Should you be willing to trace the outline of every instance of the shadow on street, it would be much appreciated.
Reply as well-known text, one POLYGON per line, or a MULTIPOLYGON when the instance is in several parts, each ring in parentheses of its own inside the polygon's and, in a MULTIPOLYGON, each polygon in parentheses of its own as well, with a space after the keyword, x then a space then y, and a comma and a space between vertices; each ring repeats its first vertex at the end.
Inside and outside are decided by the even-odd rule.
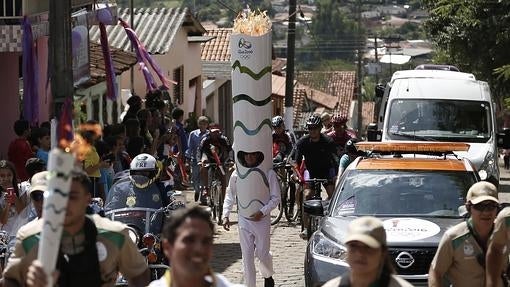
POLYGON ((213 250, 213 257, 211 261, 211 265, 214 272, 220 273, 224 272, 227 268, 237 261, 242 258, 240 244, 238 243, 219 243, 214 245, 213 250))

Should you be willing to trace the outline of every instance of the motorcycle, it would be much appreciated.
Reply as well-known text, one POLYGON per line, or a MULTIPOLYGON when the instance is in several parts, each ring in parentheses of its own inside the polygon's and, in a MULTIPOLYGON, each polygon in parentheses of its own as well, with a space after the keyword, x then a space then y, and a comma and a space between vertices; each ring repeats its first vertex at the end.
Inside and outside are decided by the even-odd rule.
MULTIPOLYGON (((137 246, 140 252, 145 258, 151 273, 151 280, 159 279, 169 267, 166 258, 162 252, 160 235, 166 218, 170 216, 174 210, 184 207, 184 203, 176 198, 176 194, 172 190, 168 191, 166 195, 170 203, 166 206, 163 206, 163 201, 161 192, 157 184, 153 184, 143 189, 139 189, 133 184, 130 175, 117 180, 110 190, 104 208, 106 218, 124 223, 128 226, 128 232, 131 239, 137 246)), ((128 286, 125 278, 119 277, 116 286, 128 286)))

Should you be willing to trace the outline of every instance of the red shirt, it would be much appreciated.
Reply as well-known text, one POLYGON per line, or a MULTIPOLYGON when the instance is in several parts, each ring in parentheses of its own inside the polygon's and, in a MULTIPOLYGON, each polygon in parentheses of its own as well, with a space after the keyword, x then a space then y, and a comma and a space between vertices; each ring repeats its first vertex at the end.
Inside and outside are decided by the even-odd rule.
POLYGON ((17 138, 10 143, 8 150, 8 160, 12 162, 15 165, 17 177, 17 180, 21 182, 22 181, 28 180, 28 175, 25 168, 26 161, 34 156, 32 149, 29 143, 26 139, 22 138, 17 138))

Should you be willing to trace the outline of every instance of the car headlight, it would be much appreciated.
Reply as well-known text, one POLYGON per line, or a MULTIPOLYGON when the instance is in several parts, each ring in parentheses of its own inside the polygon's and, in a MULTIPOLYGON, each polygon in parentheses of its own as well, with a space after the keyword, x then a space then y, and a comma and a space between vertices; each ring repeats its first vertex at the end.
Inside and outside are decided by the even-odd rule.
POLYGON ((487 152, 487 153, 479 169, 481 172, 482 170, 486 172, 488 178, 494 175, 496 171, 495 170, 494 154, 491 152, 487 152))
POLYGON ((311 249, 313 254, 326 257, 333 259, 345 261, 346 259, 347 252, 345 247, 327 238, 320 232, 316 232, 313 237, 311 243, 312 244, 311 249))

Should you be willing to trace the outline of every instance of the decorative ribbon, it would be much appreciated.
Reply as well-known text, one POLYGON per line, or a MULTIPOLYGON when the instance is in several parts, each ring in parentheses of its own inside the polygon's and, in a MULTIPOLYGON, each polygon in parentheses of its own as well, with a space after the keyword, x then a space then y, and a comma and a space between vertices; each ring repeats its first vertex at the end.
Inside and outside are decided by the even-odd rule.
POLYGON ((120 23, 124 28, 136 54, 138 63, 141 70, 144 76, 146 83, 146 87, 147 91, 155 91, 158 87, 150 71, 149 71, 147 63, 148 63, 156 73, 162 83, 162 87, 165 89, 169 89, 168 83, 171 82, 174 84, 178 84, 176 82, 166 79, 158 65, 154 61, 146 49, 137 36, 135 32, 123 19, 119 18, 120 23))
POLYGON ((113 101, 117 99, 118 95, 118 88, 115 75, 114 67, 108 42, 107 32, 106 31, 106 27, 104 23, 100 21, 99 25, 100 33, 100 39, 103 57, 105 64, 106 79, 107 93, 107 98, 113 101))
POLYGON ((30 123, 35 125, 38 121, 39 112, 38 85, 38 68, 35 48, 30 20, 25 16, 22 23, 23 33, 22 43, 23 49, 23 61, 22 65, 23 81, 23 113, 24 119, 28 120, 30 123))

